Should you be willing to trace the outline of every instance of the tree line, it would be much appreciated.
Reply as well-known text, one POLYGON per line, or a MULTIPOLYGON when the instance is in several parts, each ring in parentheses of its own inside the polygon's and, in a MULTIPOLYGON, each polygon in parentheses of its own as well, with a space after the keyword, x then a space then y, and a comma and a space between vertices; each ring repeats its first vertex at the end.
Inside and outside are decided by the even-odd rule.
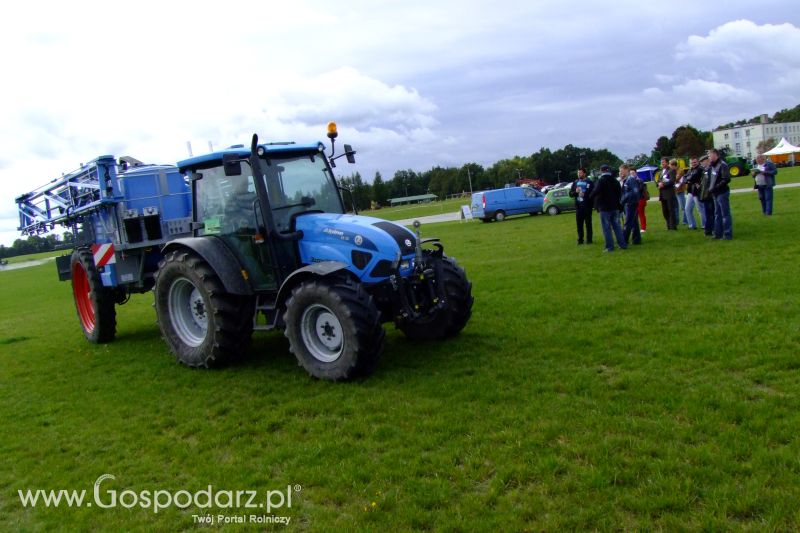
POLYGON ((445 167, 437 166, 427 171, 417 172, 410 169, 397 171, 391 179, 385 181, 380 172, 376 172, 372 183, 366 182, 358 172, 340 179, 341 184, 353 193, 344 195, 347 206, 352 202, 360 210, 389 204, 389 199, 433 193, 440 200, 450 196, 488 189, 499 188, 525 180, 539 180, 546 184, 575 180, 575 172, 580 167, 596 170, 602 163, 615 167, 624 163, 637 167, 649 164, 656 164, 662 156, 698 156, 714 146, 711 132, 701 131, 690 125, 679 126, 670 136, 659 136, 650 154, 642 153, 625 161, 606 149, 594 149, 569 145, 554 151, 544 148, 528 156, 516 156, 498 161, 486 169, 478 163, 471 162, 459 167, 445 167))
MULTIPOLYGON (((385 180, 380 172, 376 172, 372 183, 366 182, 358 172, 340 179, 341 185, 351 190, 353 202, 359 210, 368 209, 372 205, 388 205, 388 199, 427 194, 434 194, 440 199, 459 194, 468 194, 471 190, 476 191, 503 187, 507 184, 513 184, 524 179, 540 179, 546 183, 555 183, 559 181, 571 181, 578 167, 597 168, 602 164, 619 165, 624 161, 606 149, 597 150, 570 145, 554 151, 544 147, 529 156, 516 156, 498 161, 487 168, 477 163, 471 162, 458 167, 447 167, 437 166, 427 171, 417 172, 410 169, 397 171, 390 180, 385 180)), ((344 193, 345 204, 350 204, 350 194, 344 193)))
POLYGON ((73 233, 66 231, 60 237, 54 234, 49 234, 45 236, 35 235, 31 235, 24 239, 20 238, 16 239, 9 248, 4 245, 0 245, 0 259, 23 255, 52 251, 70 246, 73 241, 73 233))

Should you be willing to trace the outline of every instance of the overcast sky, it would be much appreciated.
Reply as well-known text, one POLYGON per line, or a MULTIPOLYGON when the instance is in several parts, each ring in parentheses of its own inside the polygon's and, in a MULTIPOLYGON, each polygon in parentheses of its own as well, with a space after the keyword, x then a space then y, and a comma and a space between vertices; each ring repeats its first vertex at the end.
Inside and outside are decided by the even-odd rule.
POLYGON ((688 122, 702 129, 800 104, 800 15, 795 1, 669 2, 472 1, 460 0, 233 2, 178 1, 94 2, 5 2, 0 10, 0 95, 0 244, 10 245, 19 234, 14 198, 102 154, 129 155, 151 163, 173 163, 187 156, 187 140, 196 154, 238 143, 247 144, 254 131, 265 141, 324 141, 326 122, 336 120, 341 140, 358 150, 357 165, 339 165, 345 176, 357 170, 370 182, 377 170, 388 180, 400 169, 423 171, 438 165, 458 166, 471 161, 488 166, 497 160, 570 145, 608 149, 623 158, 651 150, 657 138, 688 122))

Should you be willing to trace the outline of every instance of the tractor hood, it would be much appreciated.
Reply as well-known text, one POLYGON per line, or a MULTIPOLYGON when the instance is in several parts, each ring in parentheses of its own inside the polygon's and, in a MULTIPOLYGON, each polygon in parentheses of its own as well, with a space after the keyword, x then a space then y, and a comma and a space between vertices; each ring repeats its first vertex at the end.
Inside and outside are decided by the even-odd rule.
POLYGON ((303 237, 298 243, 301 261, 305 264, 327 261, 339 261, 349 265, 349 269, 365 282, 375 282, 382 281, 392 273, 391 268, 399 252, 401 256, 401 276, 410 273, 416 246, 416 238, 413 232, 398 224, 373 217, 324 213, 310 213, 296 217, 296 230, 303 231, 303 237))

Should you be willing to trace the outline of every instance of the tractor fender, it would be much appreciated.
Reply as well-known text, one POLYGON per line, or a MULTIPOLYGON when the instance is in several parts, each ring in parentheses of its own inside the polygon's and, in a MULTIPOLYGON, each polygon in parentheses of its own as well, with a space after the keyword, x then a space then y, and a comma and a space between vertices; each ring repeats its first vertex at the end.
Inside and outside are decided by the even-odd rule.
POLYGON ((162 250, 163 255, 181 248, 188 249, 196 253, 205 260, 219 277, 226 291, 231 294, 238 295, 252 295, 254 292, 239 261, 230 249, 219 239, 213 236, 185 238, 173 240, 166 244, 162 250))
POLYGON ((314 277, 324 277, 336 272, 346 269, 348 265, 342 262, 336 261, 322 261, 305 266, 296 270, 290 274, 282 284, 279 290, 276 300, 276 307, 281 308, 290 295, 294 287, 306 279, 314 277))

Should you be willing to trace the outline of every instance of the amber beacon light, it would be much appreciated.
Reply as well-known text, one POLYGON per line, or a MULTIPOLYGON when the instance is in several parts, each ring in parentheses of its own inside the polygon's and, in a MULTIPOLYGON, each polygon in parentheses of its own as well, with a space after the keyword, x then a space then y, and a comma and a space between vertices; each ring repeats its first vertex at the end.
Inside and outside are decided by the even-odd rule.
POLYGON ((337 126, 335 122, 329 122, 327 126, 327 134, 328 138, 333 139, 335 139, 338 135, 337 126))

